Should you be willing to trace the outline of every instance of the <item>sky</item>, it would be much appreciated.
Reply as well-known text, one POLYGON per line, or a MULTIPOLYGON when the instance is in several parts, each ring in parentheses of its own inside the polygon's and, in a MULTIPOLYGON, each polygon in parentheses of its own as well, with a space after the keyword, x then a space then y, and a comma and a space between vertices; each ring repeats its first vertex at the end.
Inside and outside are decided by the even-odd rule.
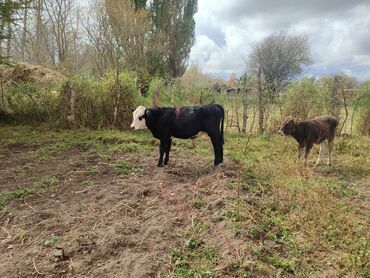
POLYGON ((239 76, 246 71, 249 57, 253 45, 267 36, 275 32, 284 31, 306 34, 310 43, 313 63, 304 69, 302 76, 313 76, 332 75, 340 73, 345 73, 356 77, 360 80, 370 79, 370 0, 198 0, 198 11, 195 16, 196 26, 196 41, 190 52, 189 64, 196 64, 202 71, 215 77, 229 78, 232 72, 239 76))

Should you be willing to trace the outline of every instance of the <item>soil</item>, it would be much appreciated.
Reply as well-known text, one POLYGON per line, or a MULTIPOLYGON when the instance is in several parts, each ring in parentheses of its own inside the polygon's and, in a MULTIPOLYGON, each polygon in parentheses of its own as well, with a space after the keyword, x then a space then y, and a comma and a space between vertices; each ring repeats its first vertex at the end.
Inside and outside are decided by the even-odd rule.
MULTIPOLYGON (((157 151, 153 151, 148 155, 133 153, 121 153, 104 159, 97 155, 87 151, 88 146, 78 146, 35 164, 27 153, 36 151, 40 146, 16 144, 0 151, 0 193, 28 186, 46 176, 54 175, 60 181, 25 197, 12 200, 0 217, 0 277, 156 277, 174 272, 170 256, 172 248, 183 245, 185 240, 190 233, 194 217, 205 220, 218 216, 227 204, 225 200, 236 193, 226 187, 228 183, 236 180, 237 165, 228 159, 221 167, 213 168, 209 159, 188 152, 174 151, 169 166, 162 168, 156 167, 157 151), (143 171, 126 174, 116 172, 116 160, 124 160, 143 171), (195 200, 200 200, 205 206, 201 209, 191 208, 195 200), (27 169, 31 169, 32 175, 27 175, 27 169), (25 170, 14 171, 18 167, 25 170)), ((201 235, 201 240, 213 245, 223 257, 232 257, 247 251, 243 243, 229 240, 231 236, 222 221, 213 224, 208 230, 201 235)), ((217 266, 221 271, 225 267, 221 263, 217 266)))

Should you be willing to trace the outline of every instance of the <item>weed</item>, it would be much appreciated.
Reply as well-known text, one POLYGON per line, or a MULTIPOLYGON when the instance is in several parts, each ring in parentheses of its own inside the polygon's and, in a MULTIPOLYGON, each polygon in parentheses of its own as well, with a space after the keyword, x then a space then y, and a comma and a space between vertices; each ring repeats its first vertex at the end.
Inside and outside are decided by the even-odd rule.
POLYGON ((194 219, 193 217, 192 222, 192 227, 193 231, 197 234, 200 234, 209 229, 209 224, 202 221, 202 220, 196 218, 194 219))
POLYGON ((195 199, 191 204, 191 208, 196 209, 200 209, 204 206, 204 202, 200 199, 195 199))
POLYGON ((92 181, 88 180, 86 180, 81 182, 80 181, 80 186, 87 187, 87 186, 91 186, 93 184, 92 181))
POLYGON ((145 170, 143 169, 145 168, 138 166, 138 167, 130 165, 129 163, 123 160, 119 160, 116 165, 115 172, 118 174, 135 174, 140 173, 145 170))
POLYGON ((33 184, 30 187, 19 189, 12 191, 6 192, 0 195, 0 211, 2 211, 7 203, 14 199, 22 199, 26 196, 42 190, 50 186, 56 185, 59 181, 56 177, 52 176, 52 177, 43 178, 42 180, 33 184))
POLYGON ((192 242, 189 247, 189 240, 185 242, 185 247, 173 249, 172 252, 171 257, 174 262, 175 268, 175 277, 214 277, 213 271, 217 258, 214 248, 207 246, 202 246, 196 243, 198 242, 191 237, 190 242, 192 242))
POLYGON ((79 207, 80 209, 81 210, 85 210, 88 206, 86 203, 80 203, 79 207))
POLYGON ((191 237, 185 241, 185 246, 191 249, 194 249, 200 245, 200 243, 195 239, 191 237))
POLYGON ((60 240, 60 238, 58 236, 52 235, 51 239, 45 240, 43 243, 44 246, 49 246, 57 244, 60 240))
POLYGON ((283 269, 285 271, 292 273, 294 273, 296 268, 296 264, 293 260, 276 256, 269 256, 271 257, 266 257, 266 260, 276 267, 283 269))

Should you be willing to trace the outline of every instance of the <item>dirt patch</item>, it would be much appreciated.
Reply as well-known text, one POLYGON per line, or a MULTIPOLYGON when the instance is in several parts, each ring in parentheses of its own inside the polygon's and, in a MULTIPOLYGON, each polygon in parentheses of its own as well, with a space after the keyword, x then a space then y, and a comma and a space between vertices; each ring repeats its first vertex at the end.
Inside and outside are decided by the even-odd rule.
MULTIPOLYGON (((174 152, 169 166, 164 168, 156 168, 157 151, 148 156, 129 153, 122 153, 106 159, 84 153, 84 149, 76 148, 56 156, 37 167, 39 176, 50 174, 58 177, 58 184, 48 189, 11 202, 0 219, 0 253, 0 277, 56 276, 61 277, 153 277, 159 274, 171 273, 172 269, 170 254, 173 247, 182 245, 187 235, 191 232, 192 222, 195 218, 208 222, 210 215, 217 216, 227 204, 226 200, 231 193, 225 186, 235 178, 236 164, 228 160, 219 168, 212 168, 210 160, 191 153, 174 152), (134 169, 141 169, 130 173, 122 173, 117 170, 117 161, 125 161, 134 169), (198 209, 191 208, 196 200, 201 200, 202 208, 198 209)), ((202 240, 216 246, 224 256, 234 256, 243 247, 243 243, 231 243, 223 222, 212 224, 211 228, 200 235, 202 240)), ((9 176, 5 188, 11 189, 9 176)), ((20 179, 13 186, 18 187, 24 180, 20 179)))
POLYGON ((66 79, 61 73, 51 69, 44 67, 40 65, 33 65, 25 63, 20 63, 13 65, 6 65, 4 64, 0 65, 0 73, 2 78, 5 79, 3 85, 5 87, 14 83, 18 84, 19 83, 24 83, 47 84, 58 84, 66 79))

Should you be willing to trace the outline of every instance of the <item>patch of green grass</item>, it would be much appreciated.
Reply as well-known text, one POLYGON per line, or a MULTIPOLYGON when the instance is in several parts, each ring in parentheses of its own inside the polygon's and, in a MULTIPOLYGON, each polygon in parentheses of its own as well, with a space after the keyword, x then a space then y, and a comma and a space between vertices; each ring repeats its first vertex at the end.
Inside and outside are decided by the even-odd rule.
POLYGON ((204 205, 204 201, 201 199, 199 198, 195 198, 197 199, 194 199, 191 203, 190 207, 194 209, 201 209, 204 205))
MULTIPOLYGON (((369 212, 356 208, 352 200, 359 194, 356 181, 365 179, 369 176, 370 162, 364 158, 370 155, 369 140, 365 141, 360 138, 351 138, 346 142, 339 142, 334 154, 334 166, 329 167, 323 166, 312 168, 314 161, 317 157, 317 147, 312 151, 309 167, 297 166, 295 162, 296 150, 295 142, 290 139, 277 136, 269 136, 265 137, 251 136, 246 154, 240 151, 244 149, 246 139, 238 136, 231 136, 226 142, 229 155, 243 165, 243 186, 242 195, 247 194, 247 200, 242 199, 239 208, 239 213, 245 216, 246 222, 238 221, 235 197, 229 199, 232 205, 224 215, 224 220, 228 221, 235 237, 262 241, 260 251, 254 253, 258 260, 298 275, 305 275, 326 265, 324 260, 311 260, 312 256, 322 256, 322 248, 326 248, 327 256, 331 255, 331 263, 346 273, 352 273, 364 268, 359 255, 360 251, 353 251, 352 246, 360 246, 359 242, 361 238, 369 238, 370 225, 365 223, 369 212), (271 248, 264 242, 272 242, 280 248, 271 248)), ((367 271, 361 270, 361 275, 367 271)), ((228 185, 233 189, 234 185, 228 185)))
POLYGON ((227 184, 227 188, 231 190, 234 189, 238 188, 237 187, 237 183, 235 182, 230 182, 227 184))
POLYGON ((80 182, 80 186, 87 187, 87 186, 91 186, 93 183, 93 182, 89 180, 85 180, 85 181, 80 182))
POLYGON ((145 168, 138 166, 134 166, 130 165, 127 161, 122 160, 118 160, 116 164, 115 172, 118 174, 135 174, 140 173, 145 170, 143 169, 145 168))
POLYGON ((43 245, 47 247, 50 246, 54 245, 58 243, 59 243, 60 239, 58 236, 52 235, 52 237, 50 239, 44 240, 43 245))
POLYGON ((50 186, 52 186, 56 185, 59 181, 56 177, 52 176, 53 177, 48 177, 43 179, 40 181, 33 184, 29 187, 6 192, 1 194, 0 197, 0 211, 4 210, 5 207, 7 203, 14 199, 22 199, 26 196, 40 191, 44 190, 50 186))
POLYGON ((33 174, 34 168, 29 165, 23 165, 21 166, 17 166, 12 170, 14 174, 18 177, 24 178, 29 177, 33 174))
POLYGON ((217 256, 214 248, 210 246, 200 244, 195 238, 190 238, 185 242, 185 246, 180 248, 176 248, 172 250, 171 258, 174 262, 175 270, 175 277, 214 277, 213 270, 216 264, 217 260, 217 256))
POLYGON ((195 234, 201 234, 205 231, 209 229, 210 225, 207 223, 197 218, 193 218, 192 221, 192 228, 195 234))
POLYGON ((266 257, 266 261, 267 261, 273 265, 278 268, 280 268, 287 272, 293 273, 294 274, 296 269, 296 265, 294 261, 294 260, 276 256, 269 256, 271 257, 266 257))
POLYGON ((68 150, 69 149, 74 145, 74 141, 70 138, 63 138, 63 139, 53 144, 50 144, 44 147, 40 150, 41 155, 44 159, 49 158, 57 153, 68 150))
POLYGON ((88 206, 86 203, 80 203, 79 208, 80 210, 84 210, 89 207, 88 206))

